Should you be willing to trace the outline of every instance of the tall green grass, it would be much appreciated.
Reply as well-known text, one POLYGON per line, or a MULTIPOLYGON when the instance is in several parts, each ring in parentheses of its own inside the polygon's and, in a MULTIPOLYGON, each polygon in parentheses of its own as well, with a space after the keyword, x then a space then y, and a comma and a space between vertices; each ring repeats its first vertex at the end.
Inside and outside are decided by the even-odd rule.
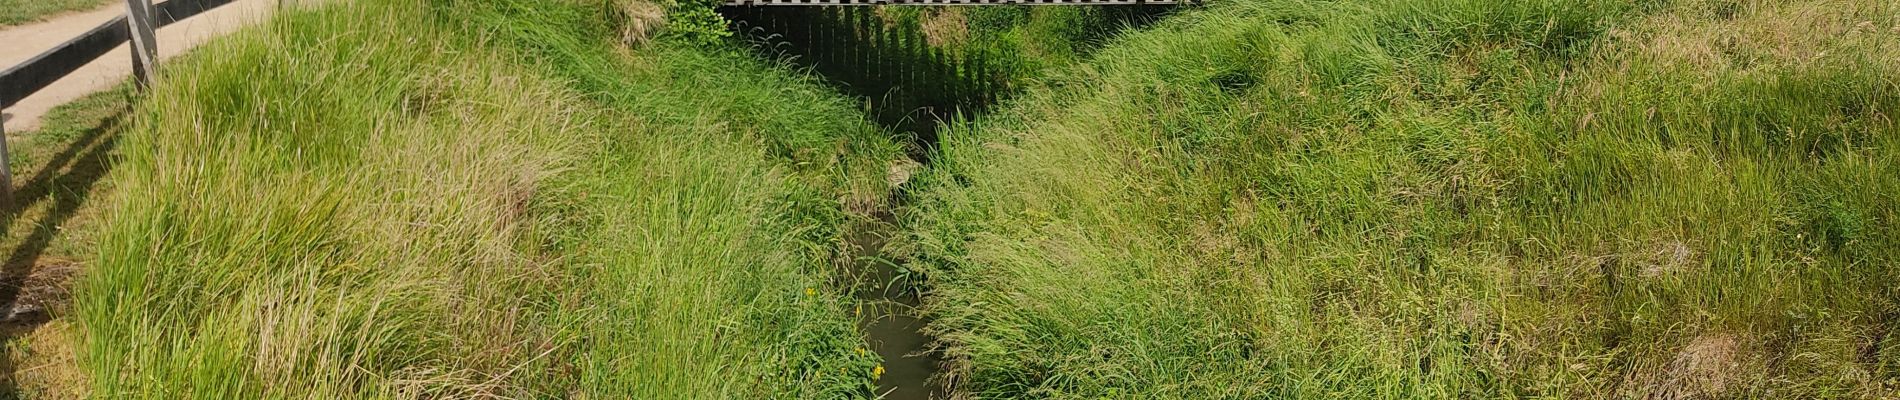
POLYGON ((932 330, 945 341, 963 392, 980 398, 1167 398, 1657 397, 1838 398, 1891 397, 1900 387, 1899 290, 1900 235, 1900 58, 1900 7, 1877 1, 1534 1, 1392 0, 1353 2, 1254 0, 1218 3, 1122 38, 986 119, 947 126, 942 152, 913 193, 914 264, 929 275, 932 330))
POLYGON ((78 285, 74 307, 84 338, 80 358, 96 398, 558 397, 609 398, 857 397, 867 394, 875 359, 863 355, 841 292, 825 287, 829 259, 846 204, 881 200, 883 163, 899 153, 886 136, 808 80, 725 48, 704 49, 664 41, 632 51, 614 44, 612 11, 604 2, 414 2, 362 0, 291 13, 212 44, 163 71, 163 84, 142 101, 114 172, 97 262, 78 285))
POLYGON ((562 315, 590 334, 574 358, 581 391, 602 398, 833 398, 868 394, 877 360, 866 352, 840 297, 847 291, 829 289, 830 266, 849 207, 862 212, 884 200, 884 165, 903 156, 895 142, 857 113, 846 99, 731 47, 712 50, 662 45, 621 58, 603 39, 611 27, 592 22, 603 16, 588 9, 555 7, 536 1, 497 1, 471 5, 499 41, 511 43, 635 125, 601 141, 600 160, 574 176, 612 178, 578 180, 574 189, 586 194, 576 216, 594 227, 558 244, 603 267, 580 269, 576 282, 591 287, 589 307, 567 309, 562 315))

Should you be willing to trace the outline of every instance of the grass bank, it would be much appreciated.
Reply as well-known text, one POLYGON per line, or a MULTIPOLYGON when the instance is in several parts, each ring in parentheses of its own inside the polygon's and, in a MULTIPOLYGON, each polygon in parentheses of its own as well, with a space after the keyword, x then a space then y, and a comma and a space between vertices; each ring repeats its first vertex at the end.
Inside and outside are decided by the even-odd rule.
POLYGON ((103 6, 112 0, 0 0, 0 27, 19 25, 39 21, 45 18, 69 12, 89 10, 103 6))
POLYGON ((929 279, 928 307, 964 392, 982 398, 1819 397, 1887 397, 1900 390, 1899 280, 1900 186, 1900 59, 1900 10, 1887 2, 1848 0, 1781 2, 1683 0, 1658 2, 1401 0, 1356 2, 1254 0, 1217 3, 1110 43, 1072 71, 1056 73, 993 116, 948 127, 932 169, 915 183, 910 256, 929 279))
POLYGON ((630 50, 616 41, 628 15, 607 3, 523 1, 413 3, 366 0, 283 14, 266 24, 226 37, 165 68, 162 86, 139 105, 124 138, 101 228, 98 259, 76 288, 75 312, 83 340, 79 356, 92 396, 146 398, 414 397, 819 398, 866 396, 878 360, 862 353, 845 294, 825 285, 847 207, 882 199, 884 162, 901 155, 885 135, 852 111, 848 102, 777 66, 753 60, 737 50, 691 46, 667 37, 630 50))

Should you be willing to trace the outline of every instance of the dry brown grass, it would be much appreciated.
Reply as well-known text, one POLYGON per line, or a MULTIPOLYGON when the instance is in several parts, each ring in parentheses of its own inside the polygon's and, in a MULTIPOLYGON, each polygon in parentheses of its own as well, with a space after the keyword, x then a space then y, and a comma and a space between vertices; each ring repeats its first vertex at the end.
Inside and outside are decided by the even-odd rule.
POLYGON ((920 23, 922 31, 926 40, 929 45, 938 47, 962 44, 969 39, 968 23, 964 11, 957 8, 935 8, 922 13, 920 23))
POLYGON ((1681 240, 1672 240, 1652 245, 1652 249, 1630 255, 1632 259, 1640 265, 1640 274, 1646 278, 1654 278, 1684 272, 1699 264, 1700 253, 1681 240))
POLYGON ((70 321, 59 317, 67 313, 71 300, 71 282, 82 267, 75 261, 50 257, 39 261, 22 281, 20 291, 10 309, 0 310, 5 319, 0 321, 0 330, 6 338, 4 353, 0 353, 0 385, 9 385, 21 395, 42 398, 68 399, 85 397, 86 378, 75 362, 76 335, 70 321))
POLYGON ((904 184, 910 181, 913 176, 921 171, 924 167, 922 164, 916 161, 906 158, 891 161, 888 163, 886 181, 889 187, 900 187, 904 184))
POLYGON ((1711 333, 1696 337, 1684 344, 1666 364, 1653 368, 1638 369, 1631 377, 1626 395, 1651 399, 1701 399, 1734 397, 1751 385, 1747 381, 1762 376, 1767 366, 1752 344, 1742 336, 1719 333, 1711 333))
POLYGON ((77 349, 79 345, 76 328, 69 319, 56 319, 27 333, 8 344, 12 383, 18 392, 37 398, 60 399, 78 399, 87 397, 88 378, 78 366, 75 359, 77 349))
POLYGON ((614 5, 614 11, 619 20, 617 25, 619 29, 620 40, 622 44, 631 47, 635 47, 646 43, 666 26, 665 12, 664 8, 652 2, 641 0, 615 0, 614 5))
POLYGON ((1702 70, 1765 70, 1786 66, 1807 66, 1835 57, 1851 57, 1858 54, 1885 55, 1884 66, 1900 69, 1900 3, 1835 0, 1800 2, 1763 1, 1726 1, 1706 0, 1688 4, 1623 29, 1611 30, 1611 37, 1646 58, 1690 66, 1702 70), (1881 51, 1842 51, 1849 48, 1876 49, 1881 51))

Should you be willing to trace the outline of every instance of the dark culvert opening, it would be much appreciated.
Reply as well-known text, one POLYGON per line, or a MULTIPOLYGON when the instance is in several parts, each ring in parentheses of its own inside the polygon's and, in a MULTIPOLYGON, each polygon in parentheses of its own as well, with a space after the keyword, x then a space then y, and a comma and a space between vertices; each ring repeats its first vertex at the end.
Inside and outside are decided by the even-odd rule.
MULTIPOLYGON (((939 129, 950 120, 979 116, 1023 86, 1025 55, 976 50, 971 46, 946 45, 932 38, 919 21, 891 17, 895 14, 870 6, 757 6, 720 8, 720 13, 731 22, 731 28, 762 57, 776 59, 807 69, 843 93, 859 98, 868 119, 898 134, 911 159, 927 167, 940 140, 939 129)), ((929 321, 917 310, 927 292, 919 278, 904 268, 901 256, 884 252, 886 243, 901 232, 894 217, 906 204, 905 188, 900 186, 889 195, 888 208, 871 212, 871 220, 846 227, 838 284, 851 288, 861 305, 857 311, 860 327, 871 347, 885 362, 876 393, 881 399, 949 399, 954 377, 940 374, 944 361, 926 327, 929 321)), ((1077 47, 1093 49, 1122 29, 1144 26, 1160 19, 1175 6, 1098 6, 1083 21, 1063 21, 1057 40, 1076 41, 1077 47)), ((990 8, 1021 22, 1033 18, 1026 7, 1000 8, 996 6, 935 6, 939 7, 990 8)))
POLYGON ((927 162, 930 148, 937 144, 936 125, 960 112, 969 115, 983 111, 1007 91, 1006 77, 981 54, 929 45, 930 39, 914 25, 887 22, 870 7, 776 7, 729 7, 721 11, 733 22, 733 29, 749 41, 761 56, 777 58, 810 70, 840 91, 860 98, 870 119, 908 137, 911 158, 927 162))
MULTIPOLYGON (((965 44, 941 44, 917 19, 891 16, 880 8, 917 8, 922 6, 752 6, 720 8, 720 12, 731 22, 731 29, 752 45, 761 57, 780 59, 797 66, 807 68, 841 92, 861 99, 871 120, 907 136, 911 158, 927 164, 938 139, 938 126, 958 116, 979 116, 996 103, 1016 93, 1030 73, 1024 60, 1031 56, 1004 53, 965 44)), ((1149 25, 1178 7, 1170 5, 1127 5, 1119 6, 1061 6, 1093 8, 1090 17, 1067 20, 1044 34, 1051 41, 1074 41, 1079 51, 1092 50, 1121 30, 1149 25)), ((990 9, 1024 11, 1031 6, 928 6, 934 8, 990 9)), ((1001 24, 1023 24, 1035 16, 1020 11, 1001 24)), ((967 27, 972 30, 995 27, 967 27)))

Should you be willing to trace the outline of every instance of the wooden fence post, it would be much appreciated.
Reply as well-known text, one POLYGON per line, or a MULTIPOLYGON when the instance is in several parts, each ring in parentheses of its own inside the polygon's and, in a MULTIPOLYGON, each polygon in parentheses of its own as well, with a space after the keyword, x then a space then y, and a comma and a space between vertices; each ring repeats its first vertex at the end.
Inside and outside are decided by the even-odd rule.
POLYGON ((127 22, 131 36, 131 44, 133 71, 136 80, 141 87, 149 88, 155 84, 155 66, 157 62, 157 46, 156 42, 152 0, 126 0, 128 5, 127 22))
POLYGON ((0 121, 0 205, 10 205, 12 201, 13 193, 12 175, 11 174, 10 153, 7 145, 4 125, 4 121, 0 121))

